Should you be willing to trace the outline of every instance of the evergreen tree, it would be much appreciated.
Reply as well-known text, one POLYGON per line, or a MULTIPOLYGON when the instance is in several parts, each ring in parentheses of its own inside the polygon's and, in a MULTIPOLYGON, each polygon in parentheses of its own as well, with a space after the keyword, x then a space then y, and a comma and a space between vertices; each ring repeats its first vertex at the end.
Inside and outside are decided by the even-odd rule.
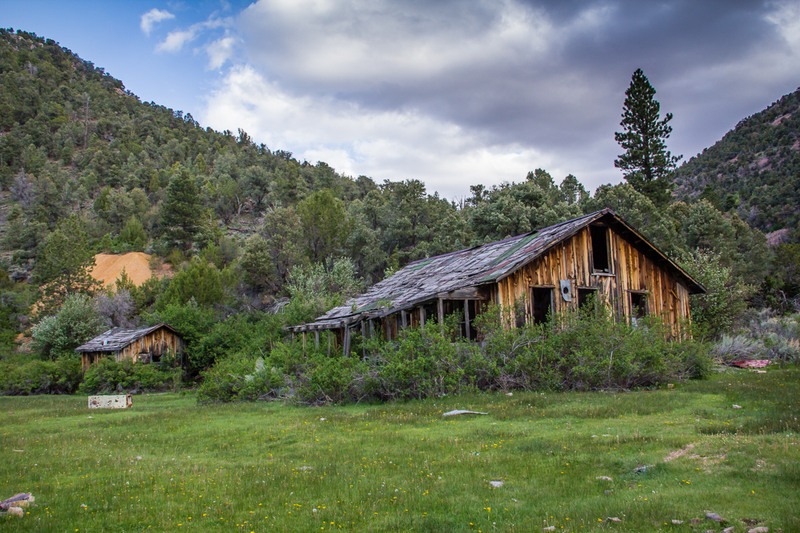
POLYGON ((91 271, 95 264, 94 255, 88 244, 88 236, 83 221, 76 215, 71 215, 58 226, 47 238, 37 258, 35 273, 35 281, 42 285, 43 298, 43 311, 49 312, 60 306, 69 295, 84 293, 91 294, 99 285, 91 276, 91 271))
POLYGON ((309 260, 313 262, 324 262, 328 268, 332 268, 334 255, 340 252, 350 231, 350 226, 344 204, 340 199, 336 198, 330 189, 323 189, 313 193, 297 204, 297 212, 304 235, 306 250, 309 260))
POLYGON ((163 233, 168 245, 178 247, 185 251, 189 250, 192 246, 194 238, 199 230, 203 211, 198 188, 193 179, 185 169, 179 167, 169 183, 161 215, 163 233))
POLYGON ((661 104, 653 98, 656 92, 640 68, 634 72, 629 88, 626 90, 621 125, 625 131, 615 133, 615 139, 625 151, 615 161, 615 166, 625 171, 625 179, 638 191, 649 197, 657 206, 662 207, 669 203, 672 185, 668 177, 682 156, 673 156, 666 148, 665 140, 669 137, 673 127, 667 125, 673 116, 668 112, 662 120, 659 114, 661 104))

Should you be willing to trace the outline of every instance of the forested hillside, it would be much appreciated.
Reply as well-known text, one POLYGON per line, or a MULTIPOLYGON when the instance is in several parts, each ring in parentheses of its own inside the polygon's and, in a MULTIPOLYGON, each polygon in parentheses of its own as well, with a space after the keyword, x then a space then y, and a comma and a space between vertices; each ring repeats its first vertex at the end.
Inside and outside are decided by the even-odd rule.
MULTIPOLYGON (((797 262, 798 251, 787 247, 776 263, 762 233, 749 227, 748 220, 768 230, 797 216, 797 190, 780 180, 797 165, 796 136, 781 129, 798 121, 798 113, 770 111, 781 144, 756 151, 770 156, 763 166, 754 154, 749 160, 779 185, 752 184, 752 195, 730 210, 721 177, 714 184, 720 193, 692 194, 687 183, 680 188, 683 200, 661 209, 627 184, 601 186, 592 197, 576 176, 568 175, 558 183, 544 169, 534 169, 517 182, 489 188, 474 184, 471 197, 458 204, 428 192, 421 180, 381 181, 365 176, 343 176, 324 162, 297 161, 287 150, 255 144, 246 132, 217 132, 200 126, 190 114, 141 101, 118 81, 53 41, 20 31, 0 30, 0 267, 0 341, 3 358, 17 353, 16 335, 32 336, 31 357, 49 359, 72 355, 75 346, 107 327, 167 321, 187 337, 187 372, 191 379, 230 354, 256 354, 286 336, 282 327, 308 319, 413 260, 533 230, 609 206, 707 285, 714 297, 693 303, 693 313, 715 336, 731 324, 749 297, 787 307, 798 290, 798 270, 784 267, 797 262), (110 290, 103 290, 87 276, 96 252, 144 251, 172 264, 175 276, 135 286, 126 279, 110 290), (765 198, 779 199, 783 208, 773 207, 765 198), (263 312, 283 308, 276 316, 263 312)), ((698 167, 698 157, 680 170, 698 167)), ((734 157, 724 153, 718 159, 728 162, 734 157)))
POLYGON ((735 211, 748 223, 767 233, 786 228, 790 230, 790 239, 796 242, 800 239, 800 148, 800 89, 784 96, 765 110, 743 120, 718 142, 679 168, 675 174, 676 196, 683 201, 703 197, 723 211, 735 211))

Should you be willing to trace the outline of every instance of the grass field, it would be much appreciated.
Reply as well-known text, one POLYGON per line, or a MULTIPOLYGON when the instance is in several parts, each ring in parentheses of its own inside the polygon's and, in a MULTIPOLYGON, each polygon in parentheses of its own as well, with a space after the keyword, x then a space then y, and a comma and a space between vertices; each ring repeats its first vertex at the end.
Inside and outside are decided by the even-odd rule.
POLYGON ((784 369, 762 374, 734 371, 667 390, 612 393, 494 393, 381 405, 312 408, 269 403, 198 406, 192 395, 135 395, 133 409, 112 411, 87 410, 85 397, 0 397, 0 500, 25 490, 37 498, 24 518, 0 518, 2 531, 448 531, 538 531, 553 525, 557 531, 719 531, 731 525, 739 532, 760 525, 787 532, 800 530, 800 370, 784 369), (441 414, 452 409, 470 409, 490 413, 446 418, 441 414), (707 512, 716 512, 728 522, 721 525, 704 518, 707 512), (495 489, 489 481, 504 482, 495 489))

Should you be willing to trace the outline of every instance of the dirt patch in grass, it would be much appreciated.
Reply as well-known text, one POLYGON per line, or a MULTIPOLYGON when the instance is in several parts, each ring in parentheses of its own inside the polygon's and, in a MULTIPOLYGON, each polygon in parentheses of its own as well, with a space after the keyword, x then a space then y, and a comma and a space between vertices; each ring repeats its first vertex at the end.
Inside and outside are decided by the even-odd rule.
POLYGON ((693 444, 689 444, 684 447, 678 450, 676 450, 668 454, 663 460, 664 462, 668 462, 683 456, 687 455, 689 451, 693 449, 695 445, 693 444))

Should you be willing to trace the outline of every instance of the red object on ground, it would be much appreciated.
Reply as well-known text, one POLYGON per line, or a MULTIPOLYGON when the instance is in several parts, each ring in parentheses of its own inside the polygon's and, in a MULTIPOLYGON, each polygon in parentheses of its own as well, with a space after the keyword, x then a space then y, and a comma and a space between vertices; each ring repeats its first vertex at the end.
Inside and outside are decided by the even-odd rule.
POLYGON ((731 363, 734 365, 743 368, 763 368, 767 366, 773 362, 770 360, 752 360, 750 361, 738 361, 731 363))

